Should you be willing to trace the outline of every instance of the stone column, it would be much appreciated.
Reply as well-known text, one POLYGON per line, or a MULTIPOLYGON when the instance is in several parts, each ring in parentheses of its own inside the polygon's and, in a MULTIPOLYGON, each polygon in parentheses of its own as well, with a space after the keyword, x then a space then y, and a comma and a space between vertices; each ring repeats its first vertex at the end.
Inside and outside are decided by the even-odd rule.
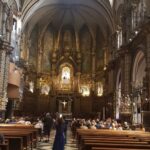
POLYGON ((96 71, 95 73, 96 69, 96 57, 95 53, 96 49, 96 39, 94 39, 93 42, 92 55, 92 80, 93 78, 92 83, 92 91, 95 91, 95 80, 94 82, 96 71))
POLYGON ((9 57, 9 53, 12 49, 9 45, 9 43, 2 41, 0 41, 0 109, 1 111, 5 111, 6 109, 6 105, 8 101, 7 94, 8 77, 9 67, 9 62, 10 64, 9 57))
POLYGON ((76 84, 74 88, 76 92, 79 92, 80 87, 80 83, 81 71, 81 61, 82 57, 80 49, 80 39, 78 30, 76 28, 75 32, 76 40, 76 54, 77 62, 76 60, 77 64, 77 69, 76 73, 77 71, 76 76, 76 84))
POLYGON ((56 74, 56 67, 57 57, 57 53, 54 51, 53 50, 52 57, 52 76, 55 76, 56 74))
MULTIPOLYGON (((121 105, 121 111, 124 112, 131 112, 131 104, 129 107, 127 103, 130 102, 131 102, 130 96, 131 90, 131 83, 130 79, 131 71, 130 73, 131 67, 131 55, 126 48, 122 50, 123 52, 122 51, 121 67, 122 71, 121 69, 121 76, 122 90, 122 94, 124 94, 124 96, 122 95, 123 96, 122 103, 124 103, 124 105, 121 105)), ((125 115, 124 113, 125 117, 128 117, 125 115)))
POLYGON ((131 92, 130 89, 131 84, 130 77, 131 63, 131 57, 130 53, 126 52, 124 58, 124 94, 129 94, 131 92))
POLYGON ((144 80, 145 92, 144 90, 145 94, 144 92, 144 97, 142 105, 143 109, 141 118, 142 116, 142 122, 146 130, 149 128, 149 122, 148 120, 150 119, 146 119, 150 117, 150 105, 149 101, 147 101, 145 101, 145 98, 149 98, 147 99, 149 100, 150 94, 150 33, 148 34, 147 35, 148 31, 144 30, 146 31, 145 34, 146 35, 147 33, 146 40, 146 51, 145 49, 146 55, 145 54, 146 58, 146 76, 144 80))
POLYGON ((6 51, 2 50, 0 50, 0 95, 1 99, 3 96, 3 92, 4 82, 3 82, 5 71, 5 61, 6 51))
POLYGON ((147 91, 149 95, 150 93, 150 33, 149 35, 148 33, 147 38, 146 45, 147 43, 146 48, 146 55, 147 53, 146 64, 147 68, 146 69, 147 73, 146 71, 147 75, 148 83, 148 91, 147 91))
MULTIPOLYGON (((82 60, 81 62, 82 57, 79 47, 79 43, 77 44, 78 46, 77 55, 76 53, 77 57, 76 55, 77 59, 77 62, 76 60, 77 64, 77 71, 76 75, 77 85, 75 89, 78 93, 80 88, 80 84, 81 70, 81 64, 82 60)), ((78 40, 77 42, 79 42, 78 40)))
POLYGON ((38 68, 37 66, 37 72, 42 72, 42 53, 43 53, 42 49, 42 45, 41 41, 42 37, 41 38, 39 33, 38 49, 38 53, 37 64, 38 68))
POLYGON ((80 42, 79 38, 80 40, 79 35, 77 30, 75 31, 76 41, 76 50, 78 53, 80 49, 80 45, 79 47, 80 44, 79 45, 80 42))

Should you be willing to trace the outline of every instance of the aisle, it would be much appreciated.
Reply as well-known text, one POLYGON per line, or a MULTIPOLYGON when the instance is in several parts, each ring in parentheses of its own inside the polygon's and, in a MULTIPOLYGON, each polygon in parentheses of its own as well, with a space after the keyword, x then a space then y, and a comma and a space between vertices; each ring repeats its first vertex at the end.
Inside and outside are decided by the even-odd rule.
MULTIPOLYGON (((49 141, 49 143, 41 142, 38 143, 38 147, 35 149, 33 150, 52 150, 53 141, 54 141, 55 132, 54 129, 51 133, 50 143, 49 141)), ((69 129, 67 132, 67 144, 65 146, 65 150, 77 150, 76 144, 72 137, 71 132, 69 129)))

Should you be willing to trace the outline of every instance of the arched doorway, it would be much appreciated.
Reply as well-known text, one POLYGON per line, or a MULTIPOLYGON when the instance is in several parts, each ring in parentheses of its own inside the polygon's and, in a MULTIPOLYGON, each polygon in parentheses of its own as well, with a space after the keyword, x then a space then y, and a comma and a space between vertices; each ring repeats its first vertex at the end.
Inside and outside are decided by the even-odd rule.
POLYGON ((143 84, 143 80, 146 74, 145 70, 146 68, 146 62, 144 54, 142 51, 139 51, 136 56, 133 64, 132 81, 132 115, 133 113, 132 120, 133 124, 140 124, 142 123, 141 104, 142 100, 143 84))

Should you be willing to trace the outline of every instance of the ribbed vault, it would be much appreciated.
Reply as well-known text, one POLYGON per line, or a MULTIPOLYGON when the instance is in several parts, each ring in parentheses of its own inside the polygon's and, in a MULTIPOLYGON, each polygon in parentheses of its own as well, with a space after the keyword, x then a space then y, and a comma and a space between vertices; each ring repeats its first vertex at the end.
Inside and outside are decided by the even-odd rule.
POLYGON ((26 6, 24 6, 23 11, 22 22, 23 20, 23 28, 24 30, 28 24, 28 32, 29 34, 37 23, 41 26, 42 29, 46 28, 47 25, 51 23, 57 30, 61 29, 63 26, 68 25, 68 24, 73 26, 77 32, 78 32, 83 25, 86 24, 90 30, 94 30, 95 26, 99 26, 100 29, 103 37, 105 37, 109 34, 110 35, 114 30, 114 26, 113 17, 110 4, 109 1, 86 0, 33 0, 29 2, 26 2, 26 6))

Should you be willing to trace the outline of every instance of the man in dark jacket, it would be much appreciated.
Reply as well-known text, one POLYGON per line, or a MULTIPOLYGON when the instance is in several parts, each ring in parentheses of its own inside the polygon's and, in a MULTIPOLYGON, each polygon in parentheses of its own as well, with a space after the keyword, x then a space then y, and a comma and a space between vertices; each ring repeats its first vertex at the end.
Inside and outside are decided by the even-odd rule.
POLYGON ((44 125, 44 134, 46 138, 45 142, 49 142, 50 139, 50 135, 51 129, 53 125, 53 120, 51 116, 50 117, 50 113, 47 113, 43 121, 44 125))

